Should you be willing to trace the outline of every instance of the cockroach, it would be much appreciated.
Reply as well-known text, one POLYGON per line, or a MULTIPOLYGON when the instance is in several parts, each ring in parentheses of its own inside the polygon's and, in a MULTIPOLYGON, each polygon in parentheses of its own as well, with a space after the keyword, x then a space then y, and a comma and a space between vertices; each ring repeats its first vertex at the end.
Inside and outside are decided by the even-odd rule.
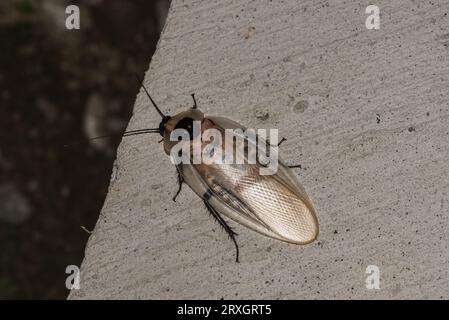
MULTIPOLYGON (((173 198, 174 202, 181 191, 183 184, 187 184, 202 200, 207 210, 225 231, 234 243, 236 252, 235 259, 239 263, 239 249, 236 239, 236 234, 223 217, 223 215, 251 229, 271 238, 294 244, 302 245, 310 243, 317 238, 319 227, 314 207, 297 177, 291 168, 296 166, 288 166, 279 158, 278 171, 272 175, 260 175, 258 170, 261 164, 213 164, 209 165, 188 163, 181 163, 176 165, 178 181, 178 188, 173 198)), ((201 121, 201 131, 211 127, 223 133, 227 129, 246 129, 242 125, 227 118, 206 116, 198 109, 195 95, 192 93, 193 106, 187 110, 171 116, 163 114, 143 84, 143 88, 151 103, 162 119, 158 128, 127 131, 124 136, 152 133, 158 133, 163 137, 162 141, 165 153, 169 156, 173 146, 180 141, 171 141, 170 136, 174 129, 186 129, 190 134, 190 139, 193 139, 191 131, 194 121, 201 121)), ((279 144, 283 142, 284 137, 279 144)))

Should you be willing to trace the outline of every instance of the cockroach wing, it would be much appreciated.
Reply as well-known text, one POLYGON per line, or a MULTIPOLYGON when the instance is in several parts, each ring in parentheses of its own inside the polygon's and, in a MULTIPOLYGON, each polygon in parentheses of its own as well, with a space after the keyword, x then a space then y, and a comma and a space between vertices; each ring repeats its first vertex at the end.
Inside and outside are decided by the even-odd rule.
MULTIPOLYGON (((297 244, 306 244, 315 240, 318 234, 318 224, 314 208, 295 174, 279 158, 278 171, 272 175, 260 175, 261 164, 182 164, 178 167, 185 181, 195 193, 210 203, 216 211, 264 235, 280 240, 297 244)), ((234 121, 225 118, 213 117, 208 117, 213 123, 214 128, 221 131, 224 138, 224 129, 246 129, 234 121)))

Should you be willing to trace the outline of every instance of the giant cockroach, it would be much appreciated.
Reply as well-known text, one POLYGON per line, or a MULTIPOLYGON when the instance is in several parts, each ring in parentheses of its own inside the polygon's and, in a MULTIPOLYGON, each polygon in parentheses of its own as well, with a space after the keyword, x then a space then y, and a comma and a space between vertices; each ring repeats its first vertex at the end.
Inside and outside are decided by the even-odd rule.
MULTIPOLYGON (((225 230, 234 243, 236 250, 236 261, 239 261, 239 249, 235 238, 236 234, 223 217, 224 215, 241 224, 268 237, 294 244, 308 244, 317 238, 319 229, 315 211, 311 202, 296 175, 290 168, 295 166, 287 166, 279 158, 279 165, 276 174, 270 175, 259 175, 261 163, 249 164, 204 164, 182 163, 176 165, 179 185, 173 200, 178 196, 184 183, 188 185, 202 200, 207 210, 225 230)), ((158 107, 146 88, 142 85, 153 106, 162 119, 158 128, 127 131, 124 136, 136 135, 150 133, 157 133, 161 135, 165 153, 170 156, 171 149, 180 141, 171 141, 170 136, 174 129, 186 129, 192 140, 192 126, 194 121, 201 121, 201 130, 212 128, 222 132, 226 129, 245 128, 241 125, 229 119, 220 117, 207 117, 198 109, 196 100, 192 93, 193 106, 186 111, 181 112, 173 116, 165 115, 158 107)))

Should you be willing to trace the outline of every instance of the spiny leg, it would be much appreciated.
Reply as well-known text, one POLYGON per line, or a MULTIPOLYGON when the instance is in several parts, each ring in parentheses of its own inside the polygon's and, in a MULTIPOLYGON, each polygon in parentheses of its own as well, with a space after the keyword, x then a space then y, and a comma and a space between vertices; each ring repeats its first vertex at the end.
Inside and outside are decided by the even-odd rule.
MULTIPOLYGON (((302 165, 300 164, 298 165, 288 165, 289 168, 302 168, 302 165)), ((282 138, 279 142, 277 146, 279 147, 283 142, 287 140, 285 137, 282 137, 282 138)))
POLYGON ((182 185, 184 181, 183 177, 179 169, 177 167, 177 171, 178 175, 177 177, 178 185, 178 189, 175 195, 172 199, 175 203, 177 197, 181 191, 182 187, 182 185))
POLYGON ((236 261, 238 264, 239 260, 239 248, 237 243, 235 237, 237 234, 232 229, 220 215, 206 199, 203 199, 204 203, 210 214, 214 217, 227 233, 233 242, 235 246, 236 252, 236 261))
POLYGON ((279 142, 277 146, 279 147, 283 142, 287 140, 285 137, 282 137, 282 138, 279 142))
POLYGON ((287 140, 285 137, 282 137, 280 141, 279 141, 277 145, 275 145, 271 144, 269 140, 267 140, 267 145, 271 146, 272 147, 276 146, 279 147, 283 142, 287 140))

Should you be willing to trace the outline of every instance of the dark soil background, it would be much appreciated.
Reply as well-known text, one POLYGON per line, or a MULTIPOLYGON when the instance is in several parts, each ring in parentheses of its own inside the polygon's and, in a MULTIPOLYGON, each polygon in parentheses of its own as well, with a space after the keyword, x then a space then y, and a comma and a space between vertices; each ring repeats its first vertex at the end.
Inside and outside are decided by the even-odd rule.
POLYGON ((117 145, 131 115, 135 98, 139 88, 135 75, 142 77, 148 66, 168 11, 169 0, 94 0, 76 1, 54 0, 0 0, 0 270, 0 299, 17 298, 64 299, 69 294, 65 286, 65 270, 68 265, 80 265, 89 234, 86 230, 93 229, 105 197, 117 145), (67 30, 65 26, 65 7, 70 4, 79 5, 81 13, 81 30, 67 30), (113 133, 117 138, 91 142, 86 137, 113 133))

